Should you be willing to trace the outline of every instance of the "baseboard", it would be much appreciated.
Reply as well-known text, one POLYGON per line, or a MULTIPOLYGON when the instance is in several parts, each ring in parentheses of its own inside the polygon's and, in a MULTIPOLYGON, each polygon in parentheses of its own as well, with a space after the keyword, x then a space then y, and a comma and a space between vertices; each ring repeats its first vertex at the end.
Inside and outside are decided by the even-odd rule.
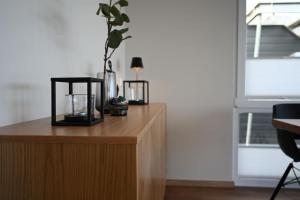
MULTIPOLYGON (((276 187, 278 183, 280 178, 270 178, 252 177, 240 177, 235 180, 234 183, 237 187, 261 187, 270 188, 274 188, 276 187)), ((287 188, 298 188, 299 190, 299 186, 296 184, 292 184, 294 185, 290 185, 284 186, 287 188)))
POLYGON ((279 181, 272 178, 265 178, 247 177, 239 177, 241 178, 237 178, 234 182, 236 186, 241 187, 261 187, 272 188, 276 187, 276 186, 278 182, 279 181))
POLYGON ((167 180, 166 183, 167 186, 174 186, 191 187, 203 187, 220 188, 234 188, 234 184, 233 181, 209 181, 191 180, 167 180))

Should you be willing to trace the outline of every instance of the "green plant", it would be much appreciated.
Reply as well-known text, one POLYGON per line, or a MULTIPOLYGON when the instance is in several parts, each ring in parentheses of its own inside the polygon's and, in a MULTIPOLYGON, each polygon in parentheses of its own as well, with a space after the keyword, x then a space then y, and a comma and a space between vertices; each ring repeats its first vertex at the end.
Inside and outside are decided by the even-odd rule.
POLYGON ((124 13, 122 13, 122 8, 127 7, 128 5, 128 1, 126 0, 118 0, 114 2, 113 0, 109 0, 109 4, 101 3, 99 3, 99 7, 96 13, 98 15, 102 14, 102 16, 106 19, 107 29, 107 38, 105 43, 104 64, 104 78, 105 76, 107 63, 108 61, 112 56, 115 51, 120 45, 124 40, 131 38, 131 36, 124 36, 124 34, 130 29, 126 28, 119 28, 117 27, 122 27, 125 23, 129 23, 130 21, 129 17, 124 13))

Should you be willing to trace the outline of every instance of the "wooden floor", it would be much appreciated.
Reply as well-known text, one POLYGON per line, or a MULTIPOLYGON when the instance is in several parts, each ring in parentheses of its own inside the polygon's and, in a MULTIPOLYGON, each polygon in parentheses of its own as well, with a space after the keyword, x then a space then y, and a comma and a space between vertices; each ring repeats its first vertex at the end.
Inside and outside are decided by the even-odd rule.
MULTIPOLYGON (((219 188, 207 188, 193 187, 189 187, 169 186, 166 190, 165 200, 269 200, 273 190, 264 188, 236 188, 232 189, 228 188, 227 189, 219 188)), ((300 189, 298 190, 281 190, 276 199, 277 200, 300 200, 300 189)))

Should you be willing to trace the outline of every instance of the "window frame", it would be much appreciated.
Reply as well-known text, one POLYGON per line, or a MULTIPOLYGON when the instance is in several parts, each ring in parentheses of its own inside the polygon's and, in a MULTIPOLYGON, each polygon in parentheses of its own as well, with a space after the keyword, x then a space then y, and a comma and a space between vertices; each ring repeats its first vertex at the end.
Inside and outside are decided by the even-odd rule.
MULTIPOLYGON (((237 28, 238 26, 237 33, 237 71, 236 76, 237 74, 236 81, 236 96, 234 101, 235 107, 240 108, 268 108, 272 107, 272 105, 280 103, 284 103, 293 102, 293 103, 300 102, 300 95, 290 96, 246 96, 245 91, 245 75, 247 56, 247 35, 246 12, 246 0, 238 0, 238 21, 237 28)), ((287 59, 285 58, 275 58, 278 59, 287 59)), ((268 59, 267 57, 262 59, 268 59)), ((273 57, 269 59, 274 59, 273 57)), ((295 59, 294 57, 290 59, 295 59)))
POLYGON ((238 176, 238 169, 239 129, 239 114, 243 112, 272 112, 272 107, 274 104, 291 102, 296 103, 300 103, 300 96, 290 96, 286 97, 274 96, 275 97, 267 96, 245 96, 245 69, 247 57, 246 54, 246 38, 247 34, 246 15, 246 0, 237 0, 237 26, 236 59, 236 65, 235 96, 233 110, 233 120, 232 125, 233 129, 232 148, 232 178, 235 184, 239 186, 262 186, 269 187, 277 183, 277 179, 266 179, 263 177, 255 177, 247 178, 238 176))

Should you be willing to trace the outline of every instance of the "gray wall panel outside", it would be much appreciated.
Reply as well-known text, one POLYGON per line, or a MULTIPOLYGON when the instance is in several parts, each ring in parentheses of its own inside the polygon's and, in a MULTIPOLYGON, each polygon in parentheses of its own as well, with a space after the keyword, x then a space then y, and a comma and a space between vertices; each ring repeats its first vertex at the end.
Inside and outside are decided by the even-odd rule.
MULTIPOLYGON (((270 25, 266 26, 262 26, 261 40, 260 47, 259 57, 286 57, 290 55, 295 52, 300 52, 300 38, 289 30, 289 29, 284 26, 278 25, 270 25)), ((247 26, 247 58, 253 58, 254 47, 255 39, 256 26, 247 26)))

